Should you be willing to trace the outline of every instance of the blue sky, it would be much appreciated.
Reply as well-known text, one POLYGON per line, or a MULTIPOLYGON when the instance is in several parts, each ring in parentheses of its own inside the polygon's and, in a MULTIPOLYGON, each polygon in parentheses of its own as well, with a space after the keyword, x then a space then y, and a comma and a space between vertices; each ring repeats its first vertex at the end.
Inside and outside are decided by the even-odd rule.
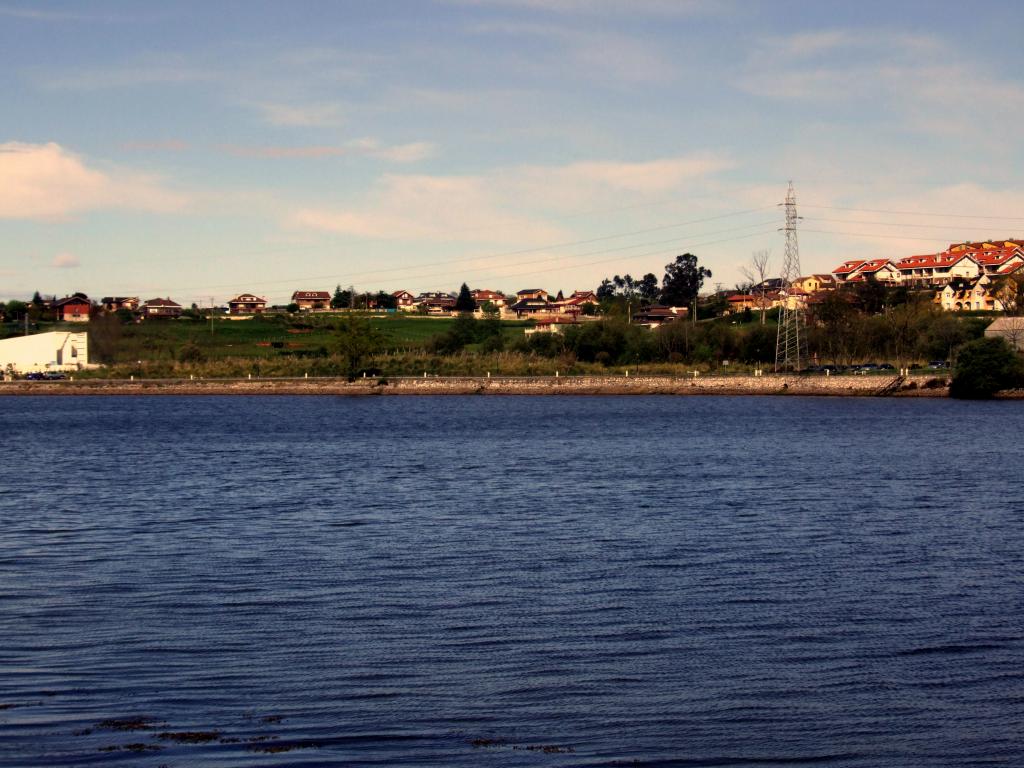
POLYGON ((611 273, 660 274, 675 254, 691 251, 715 273, 710 283, 733 287, 754 250, 770 249, 777 266, 783 250, 780 203, 792 178, 799 202, 803 272, 828 271, 845 259, 936 252, 952 241, 1024 236, 1021 130, 1024 110, 1022 3, 743 2, 739 0, 440 0, 356 2, 35 3, 0 0, 0 299, 42 293, 161 296, 208 305, 249 290, 283 303, 295 289, 454 290, 462 283, 499 290, 592 288, 611 273))

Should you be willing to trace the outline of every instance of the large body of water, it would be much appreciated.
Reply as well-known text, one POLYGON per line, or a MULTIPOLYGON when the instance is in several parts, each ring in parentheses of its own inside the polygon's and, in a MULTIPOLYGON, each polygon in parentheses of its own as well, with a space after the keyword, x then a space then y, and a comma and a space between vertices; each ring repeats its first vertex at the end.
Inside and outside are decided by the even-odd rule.
POLYGON ((0 398, 0 765, 5 766, 649 766, 1024 766, 1024 517, 1020 441, 1024 428, 1022 403, 868 399, 601 397, 219 397, 0 398))

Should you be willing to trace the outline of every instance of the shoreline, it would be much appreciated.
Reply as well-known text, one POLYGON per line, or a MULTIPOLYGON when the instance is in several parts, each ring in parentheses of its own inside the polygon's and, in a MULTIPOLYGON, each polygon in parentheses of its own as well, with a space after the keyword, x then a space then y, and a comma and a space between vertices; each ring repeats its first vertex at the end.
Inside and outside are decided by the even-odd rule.
POLYGON ((930 375, 920 375, 907 377, 766 375, 757 377, 740 375, 720 376, 707 375, 695 377, 643 376, 409 377, 347 380, 343 378, 238 379, 157 379, 132 381, 120 379, 83 379, 76 381, 16 381, 0 383, 0 396, 207 395, 343 395, 347 396, 398 395, 652 395, 656 394, 681 396, 726 395, 863 397, 868 396, 901 397, 948 397, 948 380, 930 375))

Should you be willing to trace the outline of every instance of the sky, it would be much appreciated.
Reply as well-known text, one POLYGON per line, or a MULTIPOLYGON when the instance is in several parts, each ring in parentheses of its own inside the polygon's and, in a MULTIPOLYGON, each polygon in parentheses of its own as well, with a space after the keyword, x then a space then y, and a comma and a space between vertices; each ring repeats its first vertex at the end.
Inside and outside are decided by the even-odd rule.
POLYGON ((691 252, 714 273, 705 288, 737 286, 753 252, 768 249, 777 272, 784 250, 782 201, 792 180, 798 204, 801 272, 828 272, 844 260, 934 253, 959 240, 1024 237, 1024 49, 1016 34, 1024 25, 1024 2, 816 2, 717 0, 383 0, 371 2, 39 2, 0 0, 0 300, 83 291, 93 297, 126 295, 211 305, 248 291, 285 304, 294 290, 457 290, 461 284, 504 291, 593 289, 611 274, 659 275, 676 254, 691 252))

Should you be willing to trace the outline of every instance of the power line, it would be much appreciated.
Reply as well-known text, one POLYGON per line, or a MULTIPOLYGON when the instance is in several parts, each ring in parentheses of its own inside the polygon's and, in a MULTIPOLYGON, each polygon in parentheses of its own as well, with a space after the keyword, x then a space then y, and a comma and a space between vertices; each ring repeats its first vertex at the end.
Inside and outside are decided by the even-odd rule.
MULTIPOLYGON (((660 255, 676 253, 681 250, 689 250, 710 245, 750 238, 777 232, 777 227, 773 226, 763 230, 743 235, 704 242, 692 242, 669 249, 662 249, 641 254, 634 254, 626 258, 629 260, 660 255)), ((560 265, 546 269, 529 270, 501 276, 497 279, 527 275, 539 274, 572 268, 591 266, 599 264, 622 261, 618 256, 613 258, 603 259, 580 263, 565 265, 560 265)))
POLYGON ((872 225, 920 229, 958 229, 957 225, 916 224, 915 223, 873 221, 861 221, 846 219, 821 218, 820 217, 801 217, 806 221, 837 223, 853 225, 872 225))
MULTIPOLYGON (((772 205, 736 211, 718 215, 598 237, 483 255, 449 259, 417 265, 346 273, 339 277, 338 272, 322 275, 297 277, 280 280, 224 284, 203 286, 201 290, 251 288, 317 280, 338 280, 345 282, 357 277, 403 272, 420 267, 442 266, 470 262, 484 261, 560 248, 591 244, 643 234, 699 224, 758 212, 776 208, 772 205)), ((156 290, 165 291, 185 292, 198 289, 186 286, 167 287, 163 286, 156 290)), ((122 293, 128 289, 119 289, 122 293)))
POLYGON ((878 209, 867 209, 848 207, 813 205, 802 203, 802 208, 811 208, 831 210, 898 215, 968 219, 976 219, 996 221, 1024 221, 1024 217, 1010 217, 944 213, 888 210, 878 209))
MULTIPOLYGON (((584 258, 590 256, 621 252, 632 249, 679 242, 679 237, 663 240, 651 241, 612 248, 601 249, 579 254, 567 254, 562 258, 571 259, 584 258)), ((755 228, 762 228, 774 222, 768 221, 762 221, 754 224, 702 233, 695 237, 702 238, 719 234, 735 232, 755 228)), ((539 263, 549 263, 553 256, 549 254, 539 258, 513 264, 509 266, 524 266, 539 263)), ((435 277, 442 273, 434 272, 428 273, 408 274, 403 277, 410 280, 435 277)), ((488 265, 461 271, 460 276, 464 278, 467 272, 471 275, 477 273, 484 272, 494 268, 488 265)), ((573 265, 562 262, 556 269, 573 265)), ((625 257, 631 259, 638 255, 625 257)))
POLYGON ((890 235, 877 233, 848 232, 832 230, 818 230, 801 228, 801 232, 806 233, 829 234, 833 234, 864 238, 896 239, 899 240, 926 240, 930 242, 946 243, 950 242, 948 238, 939 239, 935 238, 907 237, 896 235, 890 235))

